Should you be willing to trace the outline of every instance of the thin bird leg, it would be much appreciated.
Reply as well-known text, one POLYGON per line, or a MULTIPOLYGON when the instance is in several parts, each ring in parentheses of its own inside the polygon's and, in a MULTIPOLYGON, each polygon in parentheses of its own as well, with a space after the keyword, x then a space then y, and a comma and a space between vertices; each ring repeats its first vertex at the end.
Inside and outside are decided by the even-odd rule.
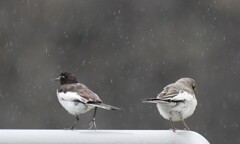
POLYGON ((172 119, 170 117, 169 121, 170 119, 170 122, 173 132, 177 131, 176 130, 173 123, 172 119))
POLYGON ((76 121, 74 121, 74 122, 70 128, 70 129, 74 129, 74 128, 77 124, 79 120, 79 118, 77 114, 76 116, 76 121))
POLYGON ((97 113, 97 107, 95 107, 92 121, 91 122, 89 125, 90 125, 89 129, 90 129, 94 126, 95 131, 97 129, 95 121, 96 111, 97 113))
POLYGON ((191 130, 190 129, 185 122, 183 118, 182 121, 182 122, 187 130, 191 130))

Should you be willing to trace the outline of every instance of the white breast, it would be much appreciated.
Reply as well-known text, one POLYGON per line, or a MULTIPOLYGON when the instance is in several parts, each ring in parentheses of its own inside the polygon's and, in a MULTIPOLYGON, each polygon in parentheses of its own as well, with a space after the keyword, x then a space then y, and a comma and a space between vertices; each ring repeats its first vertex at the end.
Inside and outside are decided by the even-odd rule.
POLYGON ((77 94, 78 93, 73 92, 69 92, 63 93, 65 92, 58 92, 57 90, 57 96, 60 103, 70 114, 75 115, 79 115, 88 111, 92 109, 94 107, 92 106, 91 106, 84 104, 84 102, 87 100, 85 99, 77 94), (83 102, 83 103, 82 103, 78 102, 74 102, 73 100, 76 100, 77 99, 83 102))
POLYGON ((159 103, 158 102, 157 107, 159 111, 159 112, 164 118, 169 120, 170 118, 174 121, 180 121, 181 119, 185 119, 191 116, 195 110, 195 109, 197 105, 197 101, 195 97, 195 95, 190 94, 187 92, 181 92, 173 98, 171 99, 174 100, 179 100, 179 101, 183 100, 185 102, 172 103, 174 102, 164 103, 159 103))

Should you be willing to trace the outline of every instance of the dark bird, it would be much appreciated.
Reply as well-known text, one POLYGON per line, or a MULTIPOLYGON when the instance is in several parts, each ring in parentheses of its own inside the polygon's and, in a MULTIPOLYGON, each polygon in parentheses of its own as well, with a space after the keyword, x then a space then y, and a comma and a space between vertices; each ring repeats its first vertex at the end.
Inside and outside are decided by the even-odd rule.
POLYGON ((108 110, 121 110, 118 108, 110 105, 104 104, 97 94, 96 94, 83 84, 79 83, 75 75, 71 73, 67 72, 62 72, 59 77, 54 80, 56 80, 60 81, 60 85, 58 89, 57 90, 57 96, 60 103, 68 112, 76 117, 76 121, 73 124, 70 129, 73 129, 76 125, 79 120, 79 115, 85 113, 94 108, 94 112, 92 120, 90 124, 90 129, 94 126, 95 130, 96 129, 95 116, 96 116, 97 108, 100 108, 108 110))

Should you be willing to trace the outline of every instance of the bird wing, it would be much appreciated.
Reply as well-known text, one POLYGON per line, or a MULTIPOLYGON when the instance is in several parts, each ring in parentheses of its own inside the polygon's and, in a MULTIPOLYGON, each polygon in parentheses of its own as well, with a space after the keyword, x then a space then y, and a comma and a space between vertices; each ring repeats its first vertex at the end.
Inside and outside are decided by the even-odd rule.
POLYGON ((109 110, 120 110, 120 108, 106 104, 102 103, 101 99, 99 98, 97 94, 96 94, 92 91, 86 86, 80 83, 76 83, 78 84, 69 84, 60 86, 58 90, 58 94, 61 99, 66 101, 70 101, 77 102, 89 105, 96 107, 97 107, 109 110))
POLYGON ((165 87, 163 91, 157 96, 157 98, 163 101, 170 102, 183 102, 188 99, 191 98, 193 97, 191 96, 195 96, 194 92, 193 92, 190 90, 179 86, 178 84, 174 83, 172 84, 171 84, 165 87))
POLYGON ((165 100, 170 99, 176 96, 179 92, 179 90, 174 87, 166 86, 168 87, 165 87, 163 91, 157 96, 158 99, 165 100))
POLYGON ((150 103, 158 103, 165 102, 163 103, 176 102, 180 102, 184 101, 184 97, 183 97, 180 95, 178 94, 183 92, 184 91, 180 90, 173 85, 175 84, 171 84, 167 86, 166 86, 160 94, 158 94, 157 98, 148 98, 143 100, 143 102, 150 103))
POLYGON ((87 103, 100 103, 102 102, 100 98, 99 98, 97 94, 96 94, 92 91, 86 86, 80 83, 75 83, 77 84, 69 84, 63 85, 59 87, 58 92, 62 92, 66 94, 64 95, 68 95, 64 97, 64 100, 74 101, 78 102, 76 101, 82 102, 86 104, 87 103))

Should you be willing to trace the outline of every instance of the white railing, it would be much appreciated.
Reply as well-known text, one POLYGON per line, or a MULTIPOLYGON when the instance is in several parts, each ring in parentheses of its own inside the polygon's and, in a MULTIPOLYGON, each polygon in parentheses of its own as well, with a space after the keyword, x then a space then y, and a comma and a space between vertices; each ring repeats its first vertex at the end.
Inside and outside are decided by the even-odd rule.
POLYGON ((155 144, 210 144, 204 137, 197 133, 192 131, 176 130, 176 132, 169 130, 34 130, 28 129, 30 130, 26 130, 18 129, 20 130, 10 129, 6 129, 4 130, 0 130, 0 144, 23 144, 29 143, 34 144, 38 143, 49 144, 57 143, 66 144, 74 143, 75 144, 79 143, 84 144, 143 144, 150 144, 148 143, 155 144))

